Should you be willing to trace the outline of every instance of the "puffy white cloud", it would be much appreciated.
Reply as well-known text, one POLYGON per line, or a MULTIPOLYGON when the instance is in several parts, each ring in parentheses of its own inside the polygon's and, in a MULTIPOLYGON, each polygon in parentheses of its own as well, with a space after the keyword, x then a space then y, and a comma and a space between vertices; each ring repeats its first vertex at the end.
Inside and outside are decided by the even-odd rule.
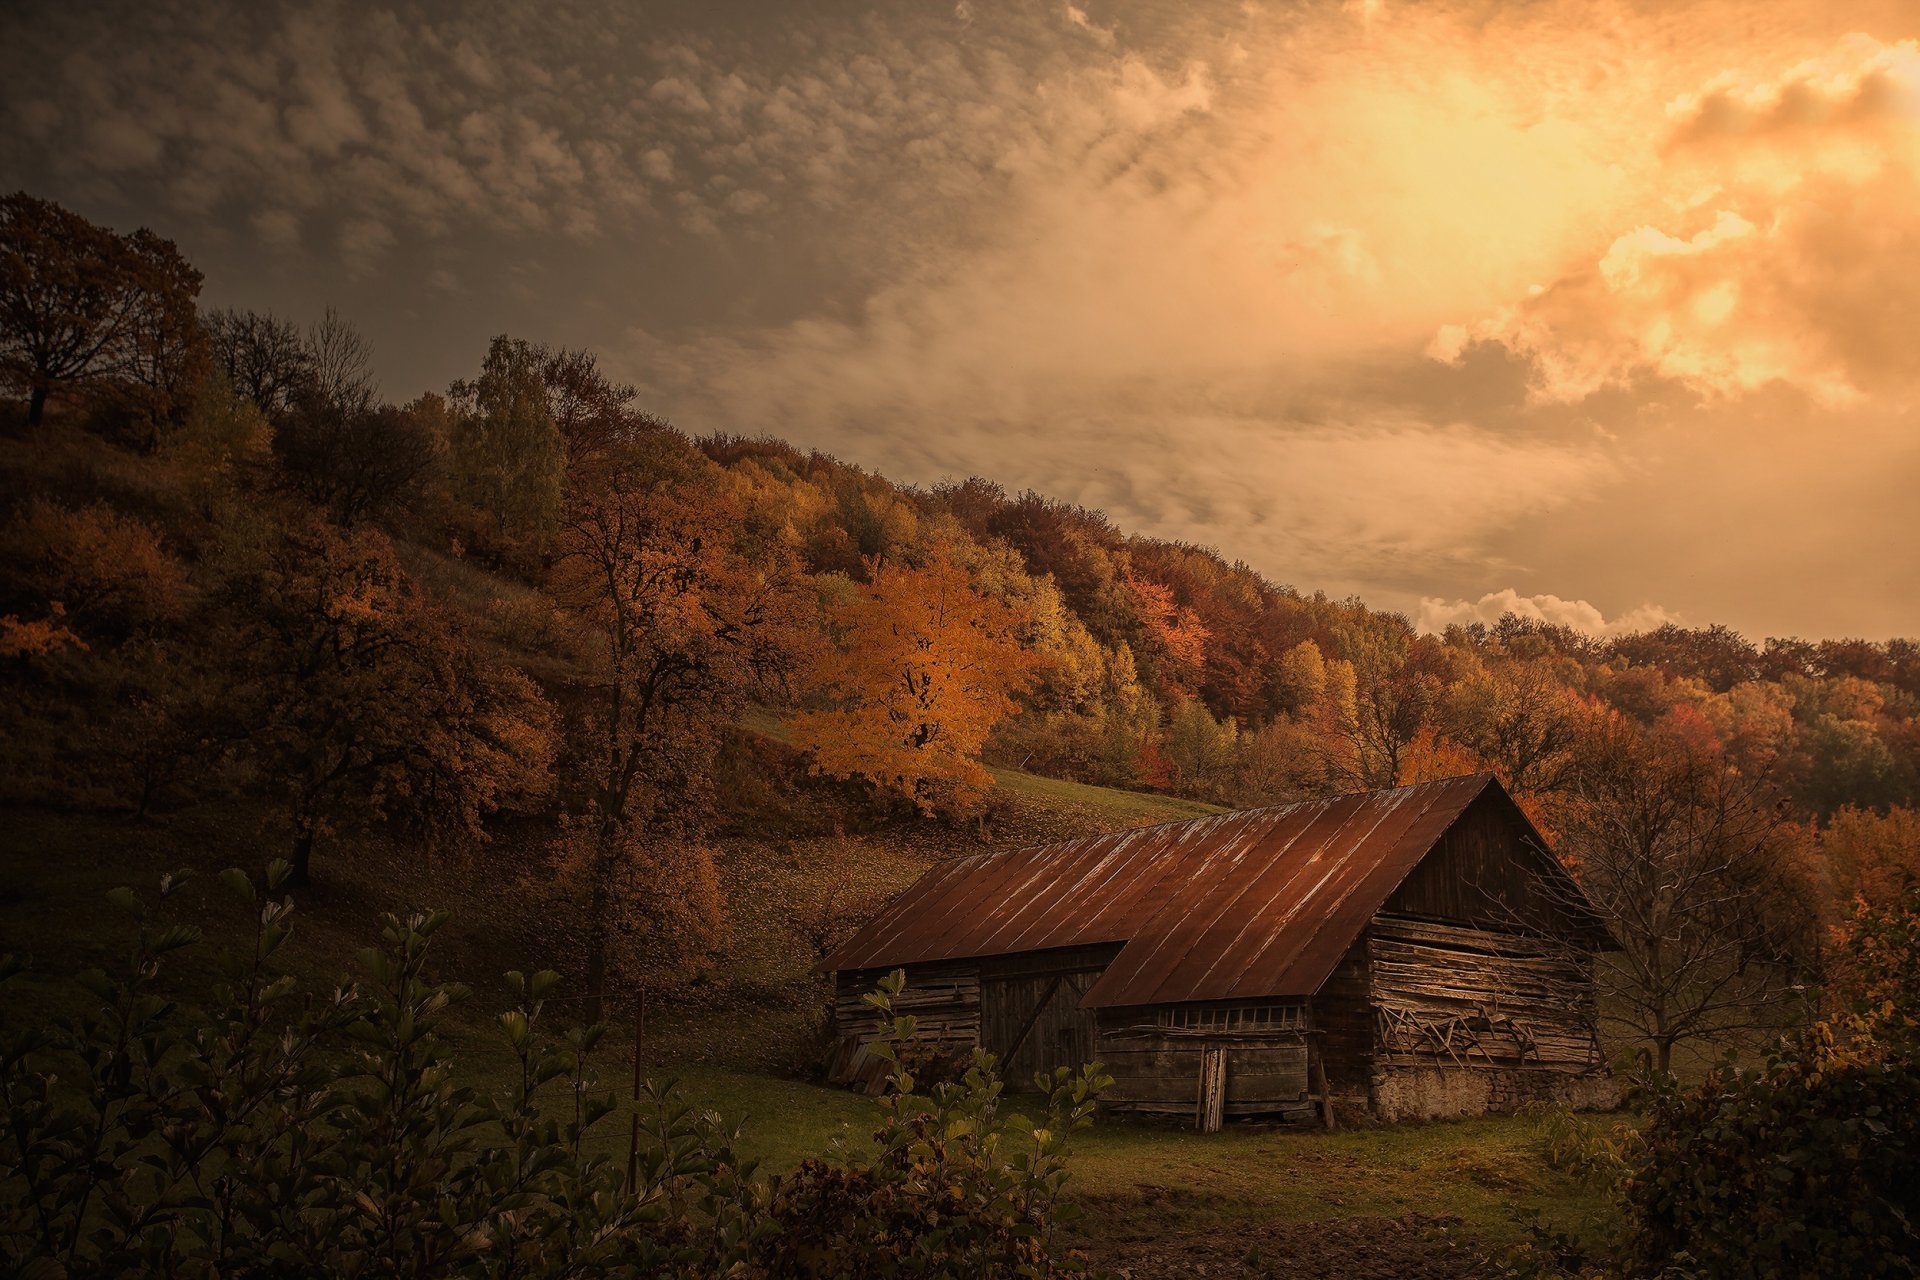
POLYGON ((1682 624, 1680 616, 1656 604, 1644 604, 1610 619, 1586 600, 1567 600, 1551 594, 1523 595, 1511 587, 1483 595, 1477 600, 1448 600, 1437 597, 1423 597, 1415 625, 1423 632, 1439 633, 1449 626, 1474 623, 1492 624, 1508 613, 1527 620, 1567 626, 1600 638, 1646 631, 1669 623, 1682 624))
POLYGON ((1070 25, 1084 33, 1104 48, 1112 48, 1116 43, 1116 33, 1112 27, 1098 25, 1092 21, 1085 10, 1068 1, 1065 5, 1065 15, 1070 25))
POLYGON ((1615 235, 1598 257, 1477 322, 1441 326, 1427 349, 1437 359, 1457 363, 1473 342, 1497 343, 1532 361, 1536 396, 1569 403, 1646 378, 1667 379, 1711 400, 1742 396, 1779 384, 1830 407, 1848 406, 1880 392, 1910 396, 1920 377, 1897 335, 1906 327, 1899 300, 1920 289, 1920 225, 1910 216, 1920 194, 1920 44, 1852 36, 1821 58, 1800 61, 1772 79, 1725 72, 1671 102, 1660 170, 1640 201, 1646 221, 1615 235))
POLYGON ((668 76, 653 83, 646 93, 649 100, 660 103, 692 115, 705 115, 713 110, 712 105, 697 86, 685 79, 677 76, 668 76))
POLYGON ((1815 131, 1850 133, 1873 121, 1909 124, 1920 118, 1920 42, 1908 39, 1888 44, 1859 32, 1848 34, 1829 54, 1800 61, 1775 78, 1759 77, 1740 71, 1723 71, 1697 90, 1674 99, 1668 108, 1674 127, 1670 145, 1685 146, 1720 140, 1741 140, 1769 134, 1799 134, 1815 131))

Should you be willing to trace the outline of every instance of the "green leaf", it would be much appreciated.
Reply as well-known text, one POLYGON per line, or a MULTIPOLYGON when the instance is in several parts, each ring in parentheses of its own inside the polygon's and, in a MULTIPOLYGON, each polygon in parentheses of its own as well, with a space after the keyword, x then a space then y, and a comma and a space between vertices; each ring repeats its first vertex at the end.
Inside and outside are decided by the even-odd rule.
POLYGON ((253 881, 245 872, 236 867, 230 867, 219 873, 219 879, 222 885, 238 897, 249 903, 256 901, 257 895, 253 881))

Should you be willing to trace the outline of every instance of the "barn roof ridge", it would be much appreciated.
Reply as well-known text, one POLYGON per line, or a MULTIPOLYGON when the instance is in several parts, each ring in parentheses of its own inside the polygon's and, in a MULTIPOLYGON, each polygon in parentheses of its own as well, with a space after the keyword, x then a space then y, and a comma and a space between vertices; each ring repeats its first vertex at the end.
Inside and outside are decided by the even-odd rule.
POLYGON ((944 863, 1036 852, 1114 836, 1132 837, 1173 827, 1215 822, 1255 815, 1276 815, 1310 806, 1324 806, 1339 800, 1356 796, 1383 796, 1425 788, 1437 788, 1457 784, 1469 779, 1497 780, 1497 776, 1492 770, 1479 770, 1468 773, 1369 791, 1344 792, 1334 796, 1308 798, 1279 804, 1229 809, 1216 813, 1168 819, 1135 827, 1128 827, 1003 848, 980 849, 942 859, 944 863))

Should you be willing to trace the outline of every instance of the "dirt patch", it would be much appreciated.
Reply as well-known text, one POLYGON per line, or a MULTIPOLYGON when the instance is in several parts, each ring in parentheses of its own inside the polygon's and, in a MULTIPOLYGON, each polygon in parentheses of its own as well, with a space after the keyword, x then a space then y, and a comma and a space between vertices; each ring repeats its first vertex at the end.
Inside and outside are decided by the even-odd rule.
POLYGON ((1085 1247, 1094 1267, 1130 1280, 1185 1280, 1189 1277, 1248 1277, 1261 1274, 1243 1265, 1251 1248, 1276 1280, 1473 1280, 1484 1272, 1473 1251, 1459 1235, 1459 1218, 1410 1214, 1400 1218, 1357 1218, 1327 1221, 1274 1223, 1167 1236, 1149 1240, 1089 1242, 1085 1247))

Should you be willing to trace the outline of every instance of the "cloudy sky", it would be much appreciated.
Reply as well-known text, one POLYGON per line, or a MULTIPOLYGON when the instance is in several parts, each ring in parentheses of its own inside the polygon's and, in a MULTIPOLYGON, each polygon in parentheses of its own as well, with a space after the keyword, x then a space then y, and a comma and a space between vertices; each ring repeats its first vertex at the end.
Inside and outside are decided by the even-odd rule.
POLYGON ((1301 589, 1358 594, 1431 625, 1518 609, 1602 631, 1674 618, 1766 635, 1920 635, 1920 366, 1912 319, 1920 278, 1920 7, 1844 0, 1220 3, 1209 0, 584 1, 553 4, 10 2, 0 16, 0 178, 120 227, 144 224, 174 238, 209 278, 203 299, 309 320, 333 303, 375 339, 386 393, 399 400, 471 372, 495 332, 589 347, 687 430, 777 434, 917 483, 976 473, 1107 510, 1124 528, 1209 544, 1301 589))

